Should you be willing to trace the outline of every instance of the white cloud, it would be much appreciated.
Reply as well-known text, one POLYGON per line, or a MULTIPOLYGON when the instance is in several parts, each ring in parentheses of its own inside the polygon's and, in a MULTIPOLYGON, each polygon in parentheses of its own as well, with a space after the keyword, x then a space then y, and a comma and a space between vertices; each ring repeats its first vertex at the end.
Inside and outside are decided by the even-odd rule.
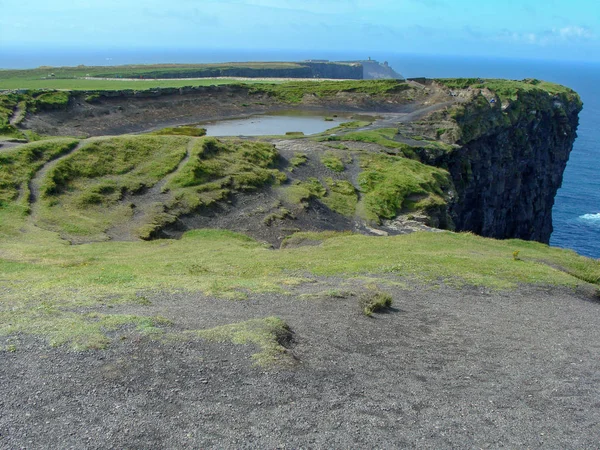
POLYGON ((592 39, 595 37, 593 32, 589 29, 584 27, 574 26, 568 26, 563 28, 553 30, 554 34, 562 39, 567 40, 592 39))
POLYGON ((516 32, 507 30, 503 30, 496 36, 496 40, 506 41, 510 41, 518 43, 525 43, 535 45, 540 45, 544 46, 550 44, 587 41, 592 40, 596 38, 595 34, 589 28, 577 26, 569 26, 561 28, 554 28, 550 30, 545 30, 537 32, 516 32))

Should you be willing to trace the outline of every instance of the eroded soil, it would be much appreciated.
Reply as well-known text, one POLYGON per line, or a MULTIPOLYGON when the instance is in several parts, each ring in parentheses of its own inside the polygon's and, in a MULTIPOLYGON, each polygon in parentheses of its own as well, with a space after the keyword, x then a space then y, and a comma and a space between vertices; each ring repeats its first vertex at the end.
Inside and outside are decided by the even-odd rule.
POLYGON ((174 329, 201 328, 274 315, 284 318, 295 334, 290 349, 296 359, 295 366, 269 369, 254 367, 250 355, 257 350, 250 346, 202 342, 157 342, 133 332, 122 332, 108 350, 79 352, 49 347, 43 342, 20 336, 16 341, 17 352, 0 352, 0 448, 457 448, 595 448, 600 440, 600 325, 599 304, 585 294, 557 288, 520 288, 511 292, 492 292, 477 288, 455 288, 414 283, 384 289, 394 295, 393 309, 369 319, 360 313, 353 292, 360 290, 364 280, 317 278, 285 295, 253 295, 245 301, 232 302, 191 294, 147 293, 151 306, 117 307, 118 312, 160 314, 172 320, 174 329), (334 298, 332 289, 345 292, 345 298, 334 298))

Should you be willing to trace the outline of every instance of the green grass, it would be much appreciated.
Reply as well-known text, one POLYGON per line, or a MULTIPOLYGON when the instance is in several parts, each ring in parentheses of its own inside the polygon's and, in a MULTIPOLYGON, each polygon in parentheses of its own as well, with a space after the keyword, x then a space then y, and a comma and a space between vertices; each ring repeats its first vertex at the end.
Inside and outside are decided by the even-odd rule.
POLYGON ((197 140, 191 151, 190 159, 164 187, 174 195, 176 203, 172 206, 182 208, 188 212, 201 206, 211 206, 215 201, 223 199, 235 192, 254 190, 266 184, 283 182, 286 178, 284 174, 274 168, 280 156, 274 146, 266 143, 234 140, 222 141, 210 137, 197 140))
POLYGON ((425 209, 430 206, 446 203, 443 198, 444 192, 450 185, 449 175, 445 170, 426 165, 419 162, 401 157, 379 154, 365 154, 361 156, 362 171, 359 176, 359 185, 363 193, 362 206, 365 218, 377 221, 384 218, 393 219, 403 209, 414 210, 425 209), (418 201, 410 200, 416 197, 418 201))
MULTIPOLYGON (((137 303, 138 294, 145 292, 199 291, 209 295, 238 298, 249 292, 285 291, 287 286, 304 282, 305 275, 353 277, 369 274, 370 278, 386 280, 391 276, 426 283, 446 282, 456 285, 470 284, 500 289, 518 288, 519 283, 577 286, 584 280, 598 284, 600 279, 600 262, 582 257, 573 252, 549 247, 542 244, 515 240, 497 241, 468 234, 442 233, 422 233, 386 238, 332 233, 292 236, 296 240, 302 238, 321 242, 321 246, 301 247, 273 251, 245 236, 226 231, 200 230, 186 233, 180 241, 101 242, 77 246, 68 245, 53 233, 27 226, 23 217, 19 224, 26 232, 1 240, 0 272, 3 288, 0 293, 0 334, 32 333, 46 338, 57 345, 64 343, 80 347, 106 345, 110 340, 103 324, 137 327, 144 320, 143 315, 134 317, 107 314, 106 306, 115 301, 137 303), (95 311, 102 312, 101 320, 86 315, 95 311), (520 249, 520 261, 515 261, 511 255, 520 249)), ((149 315, 145 320, 156 320, 149 315)))
POLYGON ((276 365, 289 365, 294 361, 287 350, 282 344, 291 339, 291 333, 287 324, 281 319, 277 317, 269 317, 262 319, 253 319, 238 323, 225 325, 206 330, 200 330, 189 333, 208 341, 219 342, 229 342, 241 345, 255 345, 261 350, 251 356, 255 364, 262 367, 276 365))
POLYGON ((180 126, 178 127, 169 127, 165 128, 149 133, 153 135, 176 135, 196 137, 201 137, 206 135, 206 129, 202 128, 195 127, 189 126, 180 126))
POLYGON ((576 92, 570 88, 557 84, 534 79, 526 79, 519 81, 515 80, 491 79, 464 78, 462 79, 436 79, 435 81, 451 89, 465 89, 469 87, 477 89, 488 89, 497 95, 503 101, 509 100, 514 101, 518 99, 519 94, 537 92, 545 92, 551 95, 564 95, 572 101, 581 102, 576 92))
POLYGON ((290 160, 290 171, 293 171, 293 169, 300 166, 305 164, 307 162, 308 158, 306 154, 301 152, 296 152, 290 160))
POLYGON ((342 123, 335 127, 327 130, 320 135, 326 135, 338 133, 347 131, 353 129, 360 128, 368 126, 373 123, 369 121, 365 121, 354 120, 342 123))
POLYGON ((21 100, 20 96, 16 94, 5 94, 0 96, 0 131, 4 130, 9 124, 10 119, 13 113, 13 111, 21 100))
POLYGON ((133 194, 152 187, 175 169, 186 153, 189 138, 176 136, 124 136, 114 138, 93 140, 71 155, 62 160, 50 171, 42 182, 41 190, 43 207, 40 214, 40 223, 46 228, 61 232, 64 237, 82 236, 94 240, 106 239, 103 233, 111 226, 127 221, 131 218, 133 211, 129 204, 124 204, 121 200, 125 194, 133 194))
POLYGON ((264 218, 263 223, 267 226, 271 226, 274 222, 283 220, 287 218, 294 218, 293 214, 287 208, 279 207, 276 211, 268 215, 264 218))
POLYGON ((347 231, 341 232, 337 231, 326 231, 322 232, 298 232, 285 237, 281 244, 281 248, 292 247, 296 247, 304 245, 317 243, 320 244, 329 239, 331 239, 346 236, 350 236, 354 233, 347 231))
POLYGON ((313 95, 322 98, 333 97, 341 92, 363 93, 375 96, 383 96, 394 93, 399 93, 412 88, 404 82, 396 80, 359 80, 329 81, 326 80, 322 81, 294 81, 277 84, 258 84, 253 86, 250 90, 250 94, 267 94, 282 101, 290 103, 300 103, 305 95, 313 95))
POLYGON ((321 163, 326 167, 335 172, 342 172, 346 169, 344 163, 338 154, 331 151, 326 151, 321 158, 321 163))
POLYGON ((287 62, 236 62, 232 63, 196 64, 133 64, 117 66, 93 66, 61 67, 42 66, 34 69, 18 69, 0 70, 0 80, 12 79, 37 80, 44 78, 53 79, 70 79, 90 76, 95 77, 111 77, 134 78, 142 76, 160 78, 185 78, 224 75, 219 72, 243 69, 258 70, 274 70, 297 69, 301 67, 299 63, 287 62))
POLYGON ((397 128, 380 128, 382 129, 363 131, 354 131, 338 135, 323 135, 315 137, 314 139, 319 142, 326 142, 347 141, 371 143, 379 145, 385 148, 392 149, 408 158, 416 158, 413 147, 407 144, 395 141, 394 138, 398 133, 397 128))
POLYGON ((371 317, 375 311, 376 312, 383 310, 392 306, 393 300, 392 296, 388 293, 381 291, 377 289, 372 289, 368 291, 363 293, 359 297, 359 305, 363 312, 366 316, 371 317))
POLYGON ((321 198, 326 195, 326 190, 319 180, 311 177, 303 181, 297 180, 291 184, 282 187, 281 192, 283 199, 289 203, 294 204, 299 204, 310 201, 312 199, 316 199, 321 198))
POLYGON ((354 216, 356 211, 358 200, 358 196, 355 188, 350 182, 343 180, 335 180, 328 178, 325 180, 328 191, 326 196, 321 201, 332 210, 337 212, 345 216, 350 217, 354 216))
MULTIPOLYGON (((179 88, 193 86, 209 86, 222 85, 239 84, 242 82, 233 78, 229 79, 217 79, 211 78, 201 79, 173 80, 154 80, 148 79, 131 81, 127 80, 59 79, 30 79, 10 78, 4 79, 0 78, 0 90, 25 89, 37 90, 42 89, 68 90, 73 91, 134 90, 139 91, 160 88, 179 88)), ((265 80, 243 80, 244 84, 252 85, 259 83, 265 83, 265 80)), ((279 83, 276 81, 270 81, 270 83, 279 83)))
POLYGON ((113 226, 135 227, 132 233, 143 239, 148 239, 179 216, 202 206, 210 206, 236 192, 254 190, 266 184, 285 180, 285 174, 273 168, 280 156, 273 145, 257 142, 235 141, 220 141, 213 138, 196 138, 185 136, 138 135, 95 139, 61 161, 49 171, 41 186, 42 200, 38 222, 44 228, 59 232, 66 238, 86 241, 107 239, 106 231, 113 226), (136 197, 163 180, 165 185, 155 194, 160 196, 140 204, 136 197), (179 167, 188 150, 190 155, 186 163, 179 167), (134 211, 141 217, 132 222, 134 211))

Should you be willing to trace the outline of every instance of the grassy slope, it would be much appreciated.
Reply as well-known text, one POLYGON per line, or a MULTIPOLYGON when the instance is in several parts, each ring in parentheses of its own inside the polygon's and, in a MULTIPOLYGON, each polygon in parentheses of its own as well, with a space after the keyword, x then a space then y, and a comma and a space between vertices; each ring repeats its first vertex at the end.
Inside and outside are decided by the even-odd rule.
MULTIPOLYGON (((600 277, 600 262, 537 243, 518 241, 496 241, 467 234, 441 233, 423 233, 387 238, 376 238, 344 233, 304 234, 293 236, 293 240, 324 241, 320 247, 305 247, 273 251, 247 237, 226 231, 200 230, 187 233, 180 241, 104 242, 73 246, 58 238, 56 233, 35 227, 21 209, 16 208, 14 182, 4 189, 5 200, 0 210, 0 279, 0 336, 21 332, 40 335, 56 345, 67 343, 78 348, 100 348, 111 342, 107 335, 124 326, 134 326, 147 333, 160 335, 168 324, 159 317, 111 314, 110 307, 119 304, 137 304, 143 311, 145 291, 196 291, 232 298, 244 298, 248 292, 284 291, 307 281, 306 276, 372 277, 384 283, 398 277, 430 282, 441 280, 452 283, 481 285, 496 288, 512 288, 523 282, 577 286, 581 279, 598 284, 600 277), (518 261, 512 257, 515 250, 520 250, 518 261)), ((69 169, 58 185, 52 172, 43 188, 51 191, 64 189, 68 195, 81 195, 89 186, 82 175, 109 170, 108 178, 118 185, 138 187, 140 181, 153 182, 182 157, 184 144, 195 139, 199 145, 192 147, 190 159, 169 181, 170 190, 196 189, 209 182, 216 172, 231 178, 243 173, 237 169, 229 175, 219 172, 244 162, 236 161, 245 152, 249 161, 268 166, 273 158, 269 146, 220 148, 217 140, 206 138, 137 136, 119 138, 88 145, 88 151, 80 151, 63 160, 69 169), (170 152, 159 146, 170 163, 156 166, 143 150, 149 139, 169 142, 170 152), (83 182, 86 188, 80 191, 68 191, 71 185, 83 182), (137 139, 135 154, 128 154, 126 147, 137 139), (208 155, 222 152, 224 157, 212 162, 208 155), (149 159, 149 164, 135 164, 128 170, 132 162, 149 159), (90 152, 96 146, 101 152, 90 152)), ((33 144, 5 153, 13 162, 8 171, 19 175, 21 185, 33 176, 34 165, 29 169, 27 155, 35 155, 36 161, 44 161, 63 152, 76 142, 67 140, 33 144)), ((327 187, 344 193, 345 199, 356 198, 350 185, 327 180, 327 187)), ((314 182, 316 195, 324 195, 325 187, 314 182)), ((67 208, 53 217, 70 214, 67 208)), ((339 207, 352 209, 356 206, 350 203, 339 207)), ((234 340, 238 331, 230 330, 234 340)), ((112 196, 106 189, 103 195, 112 196)))
POLYGON ((272 145, 255 142, 228 141, 222 142, 212 138, 199 138, 184 136, 166 136, 142 135, 92 139, 76 152, 63 159, 49 171, 41 186, 41 208, 37 223, 48 229, 59 232, 66 238, 84 237, 88 240, 106 240, 105 230, 130 221, 135 212, 145 214, 144 221, 138 224, 137 236, 148 239, 153 232, 179 215, 224 199, 235 192, 251 190, 271 182, 285 180, 284 174, 272 168, 279 156, 272 145), (135 194, 146 192, 163 179, 166 185, 156 194, 166 193, 140 205, 135 194), (186 164, 179 166, 189 150, 190 157, 186 164), (171 178, 164 178, 179 169, 171 178), (129 200, 123 201, 128 194, 129 200))
POLYGON ((176 136, 134 136, 92 141, 78 151, 59 162, 48 174, 42 185, 42 201, 43 207, 40 220, 49 229, 60 231, 65 235, 87 236, 92 239, 102 239, 102 233, 110 226, 130 219, 133 213, 132 208, 120 202, 124 194, 150 188, 175 169, 186 153, 189 138, 176 136))

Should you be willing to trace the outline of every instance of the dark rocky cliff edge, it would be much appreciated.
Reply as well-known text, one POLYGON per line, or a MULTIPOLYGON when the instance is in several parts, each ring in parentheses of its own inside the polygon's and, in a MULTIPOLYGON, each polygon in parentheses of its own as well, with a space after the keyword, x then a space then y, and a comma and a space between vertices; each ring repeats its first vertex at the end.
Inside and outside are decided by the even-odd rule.
POLYGON ((434 164, 447 167, 454 182, 456 196, 449 205, 449 212, 457 231, 470 231, 483 236, 497 238, 517 238, 548 243, 552 232, 552 209, 556 193, 561 185, 564 171, 577 134, 578 114, 583 107, 579 96, 569 89, 555 91, 537 87, 537 80, 531 80, 528 89, 519 88, 518 93, 505 86, 495 89, 492 83, 489 88, 473 91, 472 99, 443 113, 434 114, 433 120, 446 119, 457 124, 455 129, 437 129, 445 140, 461 145, 456 150, 435 158, 434 164))

